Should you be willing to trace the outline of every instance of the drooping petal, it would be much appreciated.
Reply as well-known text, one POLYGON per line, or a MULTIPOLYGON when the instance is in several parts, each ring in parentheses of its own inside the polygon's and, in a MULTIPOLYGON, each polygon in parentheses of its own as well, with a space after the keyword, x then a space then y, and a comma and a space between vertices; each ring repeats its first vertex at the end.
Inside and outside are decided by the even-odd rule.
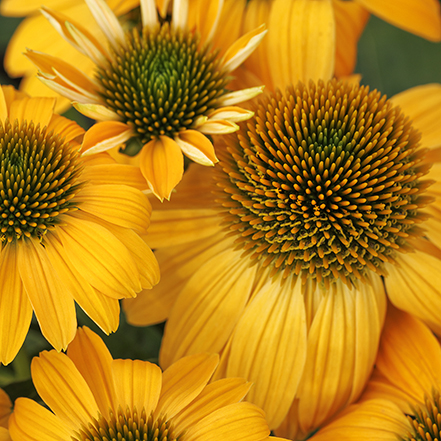
POLYGON ((233 122, 239 122, 247 120, 251 118, 255 114, 252 111, 238 107, 232 106, 224 107, 217 109, 208 115, 209 119, 216 120, 227 120, 233 122))
POLYGON ((60 419, 47 409, 30 399, 20 397, 15 402, 14 412, 10 419, 9 430, 14 440, 33 441, 37 440, 54 441, 64 441, 70 438, 71 432, 60 419))
POLYGON ((92 103, 92 104, 73 102, 72 104, 79 112, 88 117, 100 121, 112 121, 120 119, 118 115, 110 109, 104 106, 104 105, 92 103))
MULTIPOLYGON (((100 412, 105 418, 109 418, 109 410, 117 411, 119 403, 116 398, 115 383, 112 371, 112 356, 101 338, 87 327, 83 327, 78 329, 76 337, 69 346, 67 355, 73 362, 90 389, 97 403, 100 412)), ((119 377, 116 382, 120 382, 119 377)))
POLYGON ((183 155, 179 146, 174 140, 165 136, 160 136, 159 139, 154 139, 147 143, 142 149, 140 155, 140 165, 141 171, 153 193, 162 201, 164 198, 169 200, 173 190, 182 178, 184 167, 183 155))
POLYGON ((187 131, 180 132, 176 135, 175 140, 178 145, 187 157, 200 164, 208 166, 214 165, 218 160, 215 154, 214 147, 210 140, 200 132, 195 130, 185 130, 187 131))
POLYGON ((158 366, 151 363, 138 360, 123 360, 119 359, 112 362, 112 369, 113 375, 116 380, 116 390, 118 401, 118 405, 124 409, 128 406, 131 409, 135 409, 139 412, 145 409, 146 415, 148 415, 155 410, 160 396, 162 383, 162 374, 161 370, 158 366))
POLYGON ((390 0, 386 1, 380 0, 357 0, 358 3, 364 6, 367 10, 398 27, 432 41, 441 41, 441 16, 440 5, 437 0, 390 0))
POLYGON ((160 399, 157 407, 155 411, 155 417, 165 413, 168 418, 172 418, 189 404, 194 399, 199 395, 207 384, 217 366, 219 358, 217 354, 199 354, 182 358, 164 371, 162 379, 162 389, 160 399))
MULTIPOLYGON (((171 312, 164 334, 160 355, 160 362, 162 366, 168 366, 174 361, 183 356, 207 351, 218 352, 222 349, 240 317, 252 292, 256 270, 256 266, 249 268, 249 262, 245 259, 240 259, 241 253, 229 249, 215 256, 203 265, 193 276, 184 287, 171 312)), ((231 376, 243 376, 235 372, 231 376)))
POLYGON ((12 243, 5 246, 1 252, 0 275, 0 362, 5 365, 10 363, 15 357, 21 347, 28 332, 32 316, 32 308, 20 277, 18 265, 18 260, 16 246, 12 243))
POLYGON ((295 396, 306 358, 306 320, 301 283, 297 282, 293 287, 291 280, 286 280, 282 286, 282 281, 280 277, 272 281, 268 281, 255 295, 242 316, 234 332, 227 367, 227 377, 237 376, 246 378, 256 384, 248 395, 248 399, 265 410, 268 423, 273 429, 282 422, 295 396))
POLYGON ((76 329, 76 313, 72 293, 68 291, 68 287, 63 283, 53 267, 45 250, 37 239, 24 240, 17 248, 17 260, 20 276, 40 326, 42 333, 52 346, 59 350, 65 349, 75 335, 76 329))
POLYGON ((81 424, 91 422, 93 418, 97 418, 98 406, 92 393, 86 382, 71 360, 65 354, 52 351, 48 352, 44 350, 40 355, 32 360, 31 368, 33 381, 38 393, 43 400, 58 417, 67 425, 72 429, 77 430, 81 424))
POLYGON ((89 155, 94 154, 108 150, 114 147, 119 146, 129 139, 133 134, 131 128, 124 123, 116 121, 104 121, 93 125, 85 134, 82 146, 83 155, 89 155))
POLYGON ((239 130, 239 126, 233 122, 226 120, 208 119, 197 126, 198 130, 202 133, 214 135, 221 135, 235 132, 239 130))

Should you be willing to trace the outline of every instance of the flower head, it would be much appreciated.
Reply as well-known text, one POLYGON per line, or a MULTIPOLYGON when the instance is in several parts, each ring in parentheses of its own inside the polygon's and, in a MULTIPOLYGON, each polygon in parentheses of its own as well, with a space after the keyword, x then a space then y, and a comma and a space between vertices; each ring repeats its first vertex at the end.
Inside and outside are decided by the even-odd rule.
POLYGON ((269 430, 263 411, 251 404, 241 402, 251 385, 242 379, 229 379, 208 383, 218 363, 218 355, 201 354, 184 358, 163 372, 154 364, 137 360, 113 360, 102 340, 87 328, 78 329, 77 337, 69 347, 67 355, 53 351, 41 353, 32 363, 32 376, 37 391, 53 413, 31 400, 22 397, 16 400, 14 413, 10 421, 10 431, 13 440, 42 440, 56 439, 62 441, 74 440, 81 441, 91 440, 124 439, 142 440, 159 439, 194 441, 203 440, 236 440, 257 441, 269 439, 269 430))
POLYGON ((124 303, 129 322, 141 325, 168 318, 159 361, 166 367, 181 356, 210 349, 222 353, 218 376, 244 376, 257 384, 247 397, 264 409, 272 429, 291 420, 290 438, 302 439, 359 396, 365 386, 374 363, 386 308, 386 294, 401 305, 409 305, 436 328, 440 323, 416 297, 422 291, 433 305, 440 305, 441 293, 430 281, 439 278, 438 236, 434 232, 440 216, 429 219, 428 212, 438 210, 430 180, 425 178, 438 154, 423 147, 436 146, 440 138, 439 127, 431 124, 437 119, 440 87, 434 85, 416 89, 394 99, 414 118, 413 123, 396 105, 377 92, 367 88, 331 80, 288 87, 284 93, 268 94, 254 106, 255 117, 242 125, 239 132, 224 138, 217 146, 220 161, 211 177, 195 165, 190 168, 171 203, 154 210, 147 241, 157 249, 157 257, 162 265, 164 282, 152 291, 124 303), (422 129, 422 136, 413 126, 422 129), (152 311, 151 304, 160 305, 152 311))
POLYGON ((250 118, 252 113, 234 105, 261 93, 262 87, 233 92, 228 91, 229 75, 256 47, 266 32, 263 27, 250 32, 236 41, 221 57, 212 43, 222 10, 222 2, 212 1, 207 4, 199 3, 190 8, 187 1, 174 1, 171 22, 159 18, 154 0, 141 1, 142 28, 135 27, 126 33, 104 0, 89 0, 88 4, 99 26, 107 38, 107 45, 100 44, 90 32, 77 23, 70 22, 67 17, 45 8, 43 12, 64 37, 93 60, 96 66, 95 78, 90 78, 63 61, 50 56, 31 51, 26 54, 40 69, 40 79, 54 90, 76 102, 75 107, 84 114, 100 121, 86 135, 83 146, 86 154, 97 153, 128 142, 125 152, 133 156, 139 153, 141 170, 149 187, 159 199, 169 198, 174 187, 181 180, 184 168, 183 154, 202 165, 213 165, 217 160, 212 143, 205 135, 231 133, 238 129, 236 122, 250 118), (202 15, 201 8, 207 9, 208 15, 204 22, 200 22, 202 15))
POLYGON ((2 244, 0 255, 1 292, 0 325, 0 361, 6 364, 12 360, 23 343, 34 310, 44 336, 59 350, 66 347, 75 335, 76 325, 74 299, 106 333, 117 330, 119 315, 118 298, 135 296, 142 288, 151 288, 158 280, 157 262, 151 251, 138 235, 145 233, 149 221, 151 206, 140 190, 128 185, 139 186, 139 178, 134 167, 117 165, 105 154, 92 159, 81 159, 79 145, 85 131, 75 123, 52 112, 56 101, 51 98, 30 98, 7 87, 2 87, 0 94, 0 181, 1 215, 0 228, 2 244), (125 178, 131 172, 131 179, 125 178))

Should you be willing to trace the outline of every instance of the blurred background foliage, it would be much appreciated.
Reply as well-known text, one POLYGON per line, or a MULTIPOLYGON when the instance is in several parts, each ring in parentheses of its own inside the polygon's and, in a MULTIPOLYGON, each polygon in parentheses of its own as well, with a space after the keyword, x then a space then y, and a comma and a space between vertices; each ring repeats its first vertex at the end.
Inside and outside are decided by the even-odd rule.
MULTIPOLYGON (((355 72, 361 74, 363 83, 390 96, 414 86, 435 82, 441 83, 441 43, 432 43, 396 28, 371 15, 371 17, 359 43, 358 61, 355 72)), ((138 328, 128 325, 122 313, 120 326, 116 334, 105 336, 87 316, 78 308, 77 314, 79 326, 86 325, 103 337, 114 358, 136 358, 156 362, 163 330, 163 324, 145 328, 138 328)), ((6 367, 0 365, 0 387, 4 388, 13 400, 21 395, 38 399, 30 378, 30 360, 41 351, 50 347, 41 334, 35 317, 29 333, 22 349, 12 364, 6 367)), ((21 19, 0 16, 0 54, 3 59, 8 42, 21 19)), ((9 78, 4 70, 2 61, 0 69, 0 84, 12 84, 18 88, 20 80, 9 78)), ((88 120, 73 109, 65 115, 83 126, 89 125, 88 120)))

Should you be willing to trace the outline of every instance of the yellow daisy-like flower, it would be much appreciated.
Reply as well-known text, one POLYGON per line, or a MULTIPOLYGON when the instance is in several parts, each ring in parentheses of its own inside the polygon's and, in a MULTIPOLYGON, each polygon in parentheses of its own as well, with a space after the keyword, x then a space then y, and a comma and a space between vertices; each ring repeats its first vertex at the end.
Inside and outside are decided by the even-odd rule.
POLYGON ((157 365, 137 360, 113 360, 102 340, 87 328, 78 329, 77 337, 69 346, 67 355, 53 351, 41 353, 39 357, 34 359, 31 367, 34 384, 40 396, 53 413, 35 402, 25 398, 18 398, 9 425, 11 436, 14 441, 48 441, 125 440, 236 441, 258 441, 269 440, 269 430, 263 411, 250 403, 241 402, 252 384, 237 378, 208 383, 218 363, 218 355, 203 354, 187 357, 179 361, 163 372, 157 365))
POLYGON ((355 67, 358 41, 369 18, 369 13, 375 14, 394 25, 432 41, 441 41, 441 18, 439 0, 356 0, 352 1, 332 0, 249 0, 244 19, 244 31, 252 29, 264 22, 268 27, 268 36, 244 64, 249 71, 245 84, 264 84, 272 90, 284 87, 299 80, 306 81, 329 77, 333 75, 340 77, 350 75, 355 67), (328 57, 328 53, 335 51, 335 62, 328 57))
POLYGON ((252 113, 234 105, 261 93, 262 87, 228 93, 226 88, 230 80, 229 74, 253 51, 265 34, 263 26, 238 39, 221 57, 209 46, 222 12, 222 1, 214 0, 203 2, 174 1, 171 22, 160 20, 154 0, 141 0, 142 30, 135 29, 125 33, 117 18, 103 0, 86 0, 97 23, 108 39, 107 47, 100 44, 87 29, 55 11, 44 8, 44 13, 64 38, 92 59, 96 65, 95 79, 90 78, 74 67, 57 58, 31 51, 26 54, 40 69, 40 79, 51 88, 75 102, 75 107, 84 114, 100 121, 85 135, 84 148, 88 154, 104 151, 131 140, 127 150, 132 155, 139 153, 140 167, 149 187, 159 199, 169 198, 174 187, 181 180, 184 168, 183 154, 202 165, 213 165, 217 160, 212 143, 205 135, 231 133, 238 129, 236 122, 250 118, 252 113))
MULTIPOLYGON (((164 367, 185 355, 210 350, 222 353, 218 376, 242 376, 256 383, 248 398, 264 409, 271 428, 278 428, 286 416, 297 425, 295 439, 302 439, 359 396, 367 381, 375 359, 386 307, 386 293, 398 306, 422 317, 436 329, 440 330, 441 291, 435 284, 441 272, 440 215, 427 220, 427 211, 439 210, 439 202, 424 210, 438 191, 439 182, 428 189, 431 181, 424 178, 438 154, 436 148, 425 158, 425 147, 439 146, 441 141, 440 118, 441 85, 432 85, 413 89, 388 101, 378 91, 333 80, 286 88, 285 93, 268 94, 254 109, 256 116, 217 147, 220 163, 211 174, 197 165, 190 166, 171 203, 155 204, 147 241, 155 249, 164 277, 155 289, 123 303, 129 322, 138 326, 168 319, 159 360, 164 367)), ((432 177, 439 180, 439 167, 436 163, 432 177)))
MULTIPOLYGON (((24 77, 20 84, 20 90, 32 96, 56 96, 58 98, 56 110, 60 111, 66 108, 69 104, 68 100, 60 97, 60 95, 50 90, 40 82, 36 76, 37 70, 33 64, 22 55, 29 46, 38 51, 42 51, 56 57, 62 57, 69 60, 74 66, 81 66, 81 70, 87 74, 93 74, 94 63, 86 56, 78 51, 64 40, 59 38, 57 32, 39 12, 42 5, 41 0, 1 0, 0 5, 0 14, 7 16, 26 17, 20 24, 9 42, 5 56, 5 69, 11 77, 24 77)), ((74 0, 50 0, 44 2, 45 5, 81 22, 84 27, 91 29, 95 38, 104 44, 106 36, 95 25, 94 19, 85 2, 74 0)), ((108 0, 107 3, 117 16, 130 20, 130 15, 139 4, 139 0, 108 0)))
POLYGON ((0 152, 1 158, 0 181, 0 228, 2 244, 0 254, 0 361, 6 365, 13 359, 23 343, 34 311, 44 336, 58 350, 64 349, 76 334, 76 321, 74 299, 94 321, 107 333, 117 330, 119 319, 119 298, 133 297, 143 289, 152 287, 159 280, 159 269, 153 253, 138 234, 145 234, 150 218, 151 206, 144 194, 134 187, 142 185, 142 177, 136 167, 117 165, 106 153, 82 160, 79 143, 85 131, 75 123, 54 113, 55 98, 30 98, 8 86, 0 88, 0 152))
MULTIPOLYGON (((374 372, 365 392, 358 403, 348 408, 311 438, 311 441, 328 441, 338 439, 353 441, 368 439, 384 441, 418 441, 439 440, 441 430, 441 347, 439 342, 425 325, 414 317, 391 307, 388 312, 374 372)), ((287 437, 289 431, 281 430, 287 437)))

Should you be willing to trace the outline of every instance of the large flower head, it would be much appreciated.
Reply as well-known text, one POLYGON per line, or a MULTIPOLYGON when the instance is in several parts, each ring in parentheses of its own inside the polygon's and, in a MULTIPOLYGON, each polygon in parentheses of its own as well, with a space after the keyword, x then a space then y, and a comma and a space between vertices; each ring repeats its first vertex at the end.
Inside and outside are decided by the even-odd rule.
POLYGON ((220 161, 211 177, 196 165, 190 167, 172 202, 154 211, 149 243, 157 249, 157 256, 162 265, 163 281, 154 290, 124 303, 129 322, 141 325, 168 318, 159 360, 165 367, 181 356, 209 349, 222 353, 218 376, 243 376, 256 383, 248 398, 265 409, 271 427, 277 428, 287 416, 297 428, 293 438, 302 439, 359 396, 368 378, 375 359, 386 306, 386 292, 397 305, 422 316, 439 330, 440 320, 435 319, 441 300, 441 291, 430 281, 439 278, 441 253, 437 247, 439 216, 429 221, 425 208, 432 200, 438 185, 425 178, 437 155, 436 149, 427 158, 425 146, 436 146, 440 139, 438 119, 441 86, 434 85, 415 89, 395 98, 406 112, 377 92, 364 87, 331 80, 288 87, 285 91, 267 95, 254 107, 255 117, 218 147, 220 161), (414 128, 407 114, 414 116, 413 124, 423 130, 423 136, 414 128), (420 300, 423 291, 427 304, 420 300))
POLYGON ((240 379, 229 379, 208 383, 218 363, 218 355, 203 354, 186 357, 162 372, 158 365, 138 360, 113 360, 102 340, 87 328, 78 329, 77 337, 71 344, 66 355, 54 351, 41 353, 32 363, 32 377, 38 393, 53 413, 30 399, 22 398, 16 400, 14 412, 9 423, 12 440, 70 441, 103 440, 172 440, 195 441, 203 440, 224 441, 261 441, 269 439, 269 430, 263 411, 250 403, 241 402, 252 384, 240 379))
POLYGON ((151 207, 145 195, 135 187, 143 183, 135 167, 118 165, 106 153, 93 158, 81 159, 80 142, 85 132, 76 123, 53 113, 55 98, 30 98, 9 87, 1 87, 0 92, 0 152, 1 158, 0 181, 1 212, 0 291, 0 361, 6 364, 12 360, 23 343, 34 311, 44 336, 58 350, 64 349, 76 334, 75 300, 106 333, 117 330, 119 318, 118 298, 133 297, 144 288, 150 288, 158 282, 159 272, 156 260, 149 248, 138 234, 144 234, 149 223, 151 207))
POLYGON ((160 19, 154 0, 141 1, 142 28, 135 27, 126 33, 116 17, 103 0, 87 0, 88 4, 99 26, 107 37, 107 45, 103 46, 81 25, 54 11, 44 8, 44 13, 64 37, 93 60, 96 66, 95 77, 91 78, 59 59, 31 51, 26 55, 40 68, 40 79, 56 91, 76 102, 75 107, 86 115, 101 121, 90 130, 84 141, 85 154, 101 152, 129 141, 125 151, 131 155, 139 154, 140 167, 148 185, 157 197, 168 199, 175 185, 181 180, 184 168, 183 154, 202 165, 213 165, 217 160, 212 143, 205 135, 231 133, 238 129, 236 122, 250 118, 252 113, 234 105, 261 92, 261 87, 233 92, 227 90, 231 72, 253 51, 266 32, 262 27, 250 32, 233 43, 222 56, 211 45, 222 10, 223 2, 214 0, 203 2, 173 1, 171 21, 160 19))

